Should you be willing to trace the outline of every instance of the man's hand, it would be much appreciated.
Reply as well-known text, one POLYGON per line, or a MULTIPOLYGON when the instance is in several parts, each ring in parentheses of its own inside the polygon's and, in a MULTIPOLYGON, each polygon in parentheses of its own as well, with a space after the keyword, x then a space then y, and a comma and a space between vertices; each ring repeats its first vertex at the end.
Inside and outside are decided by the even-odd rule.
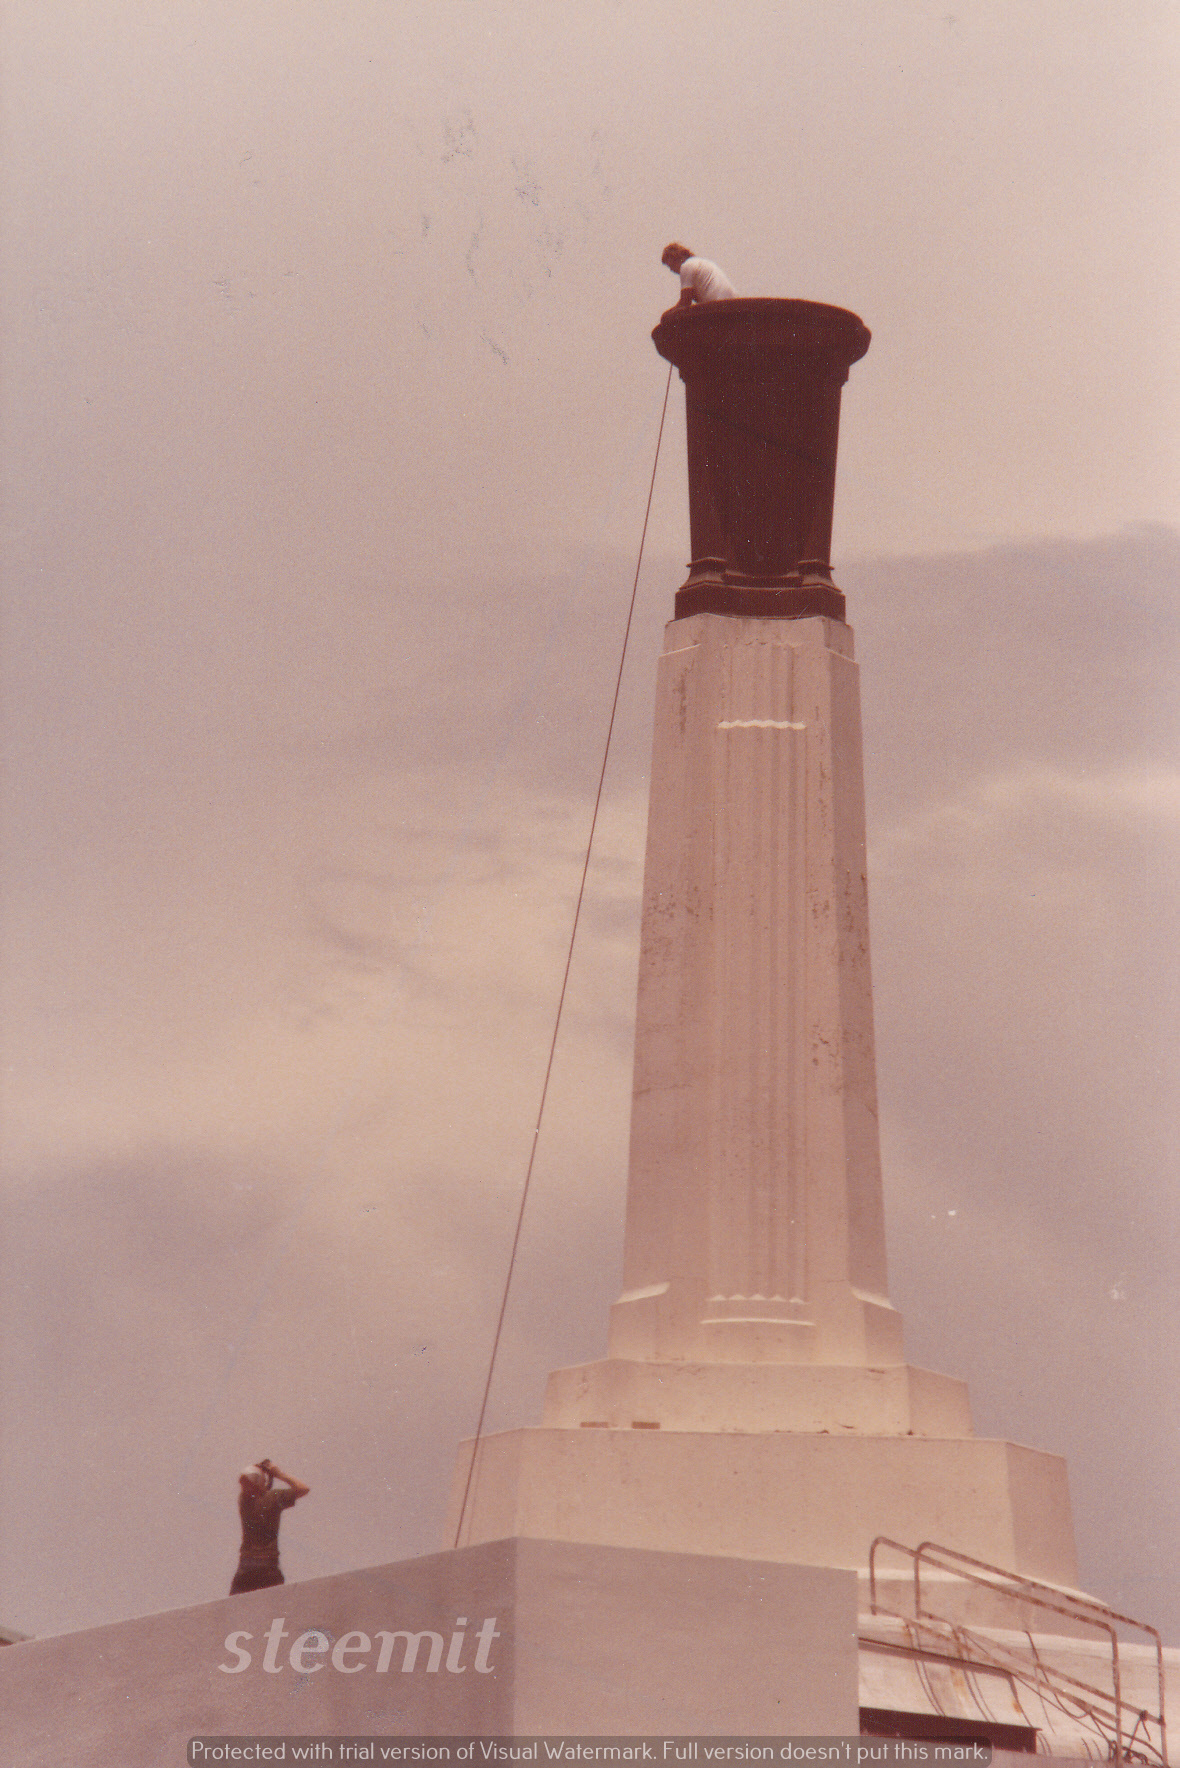
POLYGON ((691 289, 682 290, 678 302, 661 315, 661 320, 669 319, 686 307, 691 307, 694 303, 694 295, 691 289))
POLYGON ((268 1461, 257 1465, 263 1466, 274 1479, 280 1480, 294 1491, 297 1497, 307 1495, 310 1489, 306 1484, 285 1473, 272 1462, 268 1461))

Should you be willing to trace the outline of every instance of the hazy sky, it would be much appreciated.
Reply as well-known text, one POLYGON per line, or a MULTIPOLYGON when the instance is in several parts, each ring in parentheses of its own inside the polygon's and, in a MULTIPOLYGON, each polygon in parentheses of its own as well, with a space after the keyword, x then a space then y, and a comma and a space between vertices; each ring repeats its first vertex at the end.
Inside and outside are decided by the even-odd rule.
MULTIPOLYGON (((472 1429, 542 1074, 655 442, 665 372, 647 334, 676 291, 658 252, 675 235, 720 260, 740 289, 851 306, 875 333, 846 390, 834 548, 864 671, 873 935, 892 1287, 913 1361, 970 1379, 978 1429, 1068 1454, 1086 1587, 1180 1636, 1177 1564, 1176 1049, 1178 355, 1175 336, 1177 7, 1075 0, 678 4, 14 0, 4 8, 5 698, 3 1573, 0 1624, 42 1633, 222 1595, 234 1566, 236 1469, 268 1453, 315 1488, 283 1530, 286 1574, 302 1578, 435 1549, 456 1441, 472 1429)), ((653 663, 687 547, 681 393, 675 382, 619 733, 491 1423, 535 1421, 548 1368, 601 1355, 618 1272, 653 663)))

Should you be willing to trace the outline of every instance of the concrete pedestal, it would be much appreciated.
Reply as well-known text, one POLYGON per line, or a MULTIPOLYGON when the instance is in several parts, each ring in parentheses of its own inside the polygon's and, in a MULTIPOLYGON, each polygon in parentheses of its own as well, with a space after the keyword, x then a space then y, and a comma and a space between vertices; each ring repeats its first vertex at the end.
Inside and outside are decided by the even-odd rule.
POLYGON ((933 1437, 970 1437, 973 1433, 967 1384, 952 1378, 905 1365, 874 1369, 841 1365, 653 1363, 611 1359, 553 1371, 547 1383, 544 1424, 565 1427, 662 1428, 667 1430, 741 1432, 776 1431, 933 1437))
MULTIPOLYGON (((459 1545, 506 1536, 605 1542, 622 1546, 861 1570, 867 1566, 871 1542, 879 1533, 908 1544, 928 1539, 1028 1576, 1067 1586, 1076 1586, 1077 1570, 1065 1465, 1060 1457, 1001 1441, 819 1434, 662 1431, 657 1429, 552 1429, 541 1427, 496 1434, 480 1441, 459 1545)), ((449 1525, 453 1539, 472 1451, 467 1443, 459 1451, 449 1525)))
POLYGON ((303 1736, 740 1734, 856 1735, 857 1701, 856 1579, 847 1572, 522 1538, 265 1591, 83 1632, 11 1646, 0 1654, 4 1761, 27 1768, 181 1768, 190 1736, 303 1736), (481 1652, 479 1634, 489 1619, 495 1625, 481 1652))

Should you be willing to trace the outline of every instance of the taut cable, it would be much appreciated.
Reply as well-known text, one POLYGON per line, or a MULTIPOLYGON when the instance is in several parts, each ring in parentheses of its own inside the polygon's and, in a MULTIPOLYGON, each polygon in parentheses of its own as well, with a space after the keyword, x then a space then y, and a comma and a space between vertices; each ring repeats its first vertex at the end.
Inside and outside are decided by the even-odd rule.
POLYGON ((458 1547, 466 1514, 516 1260, 569 979, 577 930, 583 901, 615 723, 653 494, 672 375, 671 364, 666 384, 642 532, 595 799, 545 1073, 494 1336, 453 1545, 458 1547))

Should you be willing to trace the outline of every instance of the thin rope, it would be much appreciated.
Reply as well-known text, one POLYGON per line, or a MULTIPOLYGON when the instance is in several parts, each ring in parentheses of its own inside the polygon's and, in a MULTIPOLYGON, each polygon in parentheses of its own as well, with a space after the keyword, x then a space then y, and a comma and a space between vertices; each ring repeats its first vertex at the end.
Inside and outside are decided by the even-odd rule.
POLYGON ((602 760, 553 1029, 539 1103, 483 1393, 453 1545, 458 1546, 466 1514, 474 1470, 485 1419, 519 1245, 572 964, 572 960, 606 774, 635 605, 673 369, 669 367, 640 543, 602 760))

